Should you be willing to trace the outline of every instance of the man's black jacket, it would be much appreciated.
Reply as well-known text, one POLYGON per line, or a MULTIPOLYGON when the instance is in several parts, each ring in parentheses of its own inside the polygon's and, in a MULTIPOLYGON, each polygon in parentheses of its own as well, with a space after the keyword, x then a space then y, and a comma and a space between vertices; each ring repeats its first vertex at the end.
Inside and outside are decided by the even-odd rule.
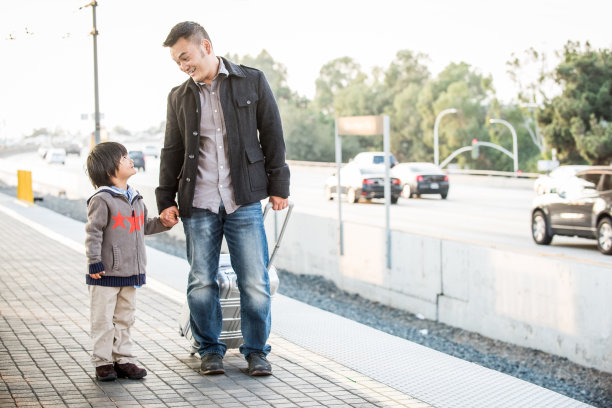
MULTIPOLYGON (((275 99, 263 73, 256 69, 237 65, 223 58, 229 74, 220 84, 220 99, 226 127, 231 180, 236 204, 243 205, 262 200, 269 196, 289 197, 290 174, 285 158, 285 148, 280 116, 275 99)), ((196 182, 200 138, 199 134, 201 110, 198 87, 191 78, 181 85, 172 89, 168 97, 167 118, 165 140, 160 159, 159 185, 155 191, 159 213, 166 208, 177 205, 176 198, 177 192, 180 217, 190 217, 196 182)))

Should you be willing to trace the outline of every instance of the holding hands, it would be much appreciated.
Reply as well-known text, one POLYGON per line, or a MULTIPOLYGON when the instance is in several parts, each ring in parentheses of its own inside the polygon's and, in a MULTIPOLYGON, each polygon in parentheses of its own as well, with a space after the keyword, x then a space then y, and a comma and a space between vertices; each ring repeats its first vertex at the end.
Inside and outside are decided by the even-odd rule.
POLYGON ((160 214, 160 220, 162 224, 166 227, 171 228, 178 223, 179 212, 177 206, 173 206, 163 210, 160 214))

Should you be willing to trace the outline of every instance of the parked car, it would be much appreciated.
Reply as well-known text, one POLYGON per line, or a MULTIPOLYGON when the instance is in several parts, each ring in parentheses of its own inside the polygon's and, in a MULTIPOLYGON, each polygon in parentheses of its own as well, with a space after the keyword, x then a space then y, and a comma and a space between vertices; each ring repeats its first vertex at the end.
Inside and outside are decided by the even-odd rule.
MULTIPOLYGON (((361 166, 384 165, 384 152, 362 152, 358 154, 351 160, 361 166)), ((390 167, 394 167, 397 163, 396 158, 390 152, 390 167)))
POLYGON ((432 163, 422 162, 409 162, 397 164, 392 170, 393 176, 399 178, 402 184, 402 197, 407 198, 418 196, 422 194, 440 194, 442 199, 446 199, 449 191, 449 178, 439 167, 432 163))
MULTIPOLYGON (((341 196, 345 196, 349 203, 356 203, 361 199, 370 200, 374 198, 384 198, 384 169, 379 166, 361 166, 354 162, 350 162, 342 168, 340 172, 341 186, 341 196)), ((337 187, 338 181, 335 173, 326 180, 325 189, 325 196, 329 201, 338 196, 337 191, 337 187)), ((401 185, 399 179, 391 177, 390 181, 391 185, 391 196, 390 200, 392 204, 397 204, 401 191, 401 185)))
POLYGON ((75 143, 68 143, 70 144, 66 144, 64 147, 65 150, 67 155, 73 154, 79 156, 80 156, 81 151, 81 147, 79 144, 75 143))
POLYGON ((49 163, 58 163, 64 165, 66 160, 66 153, 65 149, 61 148, 52 148, 47 151, 47 152, 45 156, 45 160, 49 163))
POLYGON ((543 194, 551 192, 555 192, 556 188, 567 181, 570 178, 576 175, 576 173, 589 167, 586 165, 563 165, 556 168, 546 175, 539 176, 534 183, 534 191, 538 194, 543 194))
POLYGON ((133 160, 134 164, 134 166, 137 170, 141 169, 145 172, 145 156, 143 152, 139 150, 132 150, 128 152, 129 157, 133 160))
POLYGON ((575 236, 597 240, 597 245, 600 252, 608 255, 612 255, 612 166, 593 166, 579 172, 559 187, 556 192, 537 196, 533 202, 531 221, 531 229, 533 240, 540 245, 549 245, 555 235, 570 236, 575 236))
POLYGON ((155 157, 155 158, 159 157, 160 152, 158 151, 161 150, 157 147, 152 145, 146 145, 144 149, 144 153, 146 157, 155 157))

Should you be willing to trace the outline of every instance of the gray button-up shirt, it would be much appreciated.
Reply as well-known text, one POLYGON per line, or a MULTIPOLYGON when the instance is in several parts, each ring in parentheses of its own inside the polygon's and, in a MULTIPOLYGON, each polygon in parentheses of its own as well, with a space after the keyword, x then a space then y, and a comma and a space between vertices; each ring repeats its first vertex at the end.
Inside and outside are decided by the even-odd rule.
POLYGON ((223 62, 220 58, 219 71, 210 85, 203 83, 198 83, 201 106, 200 137, 198 168, 193 206, 199 208, 206 209, 218 214, 221 201, 223 203, 226 213, 230 214, 239 207, 235 202, 229 167, 229 158, 227 144, 227 137, 223 114, 220 101, 219 89, 222 80, 229 74, 223 62))

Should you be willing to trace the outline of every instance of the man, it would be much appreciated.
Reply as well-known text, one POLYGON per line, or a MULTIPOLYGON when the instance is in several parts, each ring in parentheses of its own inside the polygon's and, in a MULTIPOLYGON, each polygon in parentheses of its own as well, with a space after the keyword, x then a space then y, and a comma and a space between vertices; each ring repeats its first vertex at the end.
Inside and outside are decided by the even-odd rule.
POLYGON ((193 335, 200 345, 201 374, 224 374, 222 359, 227 347, 218 340, 222 329, 222 314, 216 277, 222 238, 226 238, 233 268, 237 274, 241 304, 241 322, 244 342, 239 351, 247 358, 249 375, 271 375, 271 367, 265 356, 271 351, 267 342, 271 324, 269 279, 267 273, 268 251, 260 201, 268 197, 274 210, 284 209, 288 204, 290 172, 285 160, 285 148, 279 111, 271 90, 262 72, 215 56, 210 38, 202 26, 193 22, 182 22, 173 27, 163 45, 169 47, 172 59, 191 78, 170 92, 168 99, 166 134, 160 158, 159 186, 156 190, 157 203, 162 219, 182 218, 185 232, 187 257, 191 267, 188 280, 187 294, 193 335))

